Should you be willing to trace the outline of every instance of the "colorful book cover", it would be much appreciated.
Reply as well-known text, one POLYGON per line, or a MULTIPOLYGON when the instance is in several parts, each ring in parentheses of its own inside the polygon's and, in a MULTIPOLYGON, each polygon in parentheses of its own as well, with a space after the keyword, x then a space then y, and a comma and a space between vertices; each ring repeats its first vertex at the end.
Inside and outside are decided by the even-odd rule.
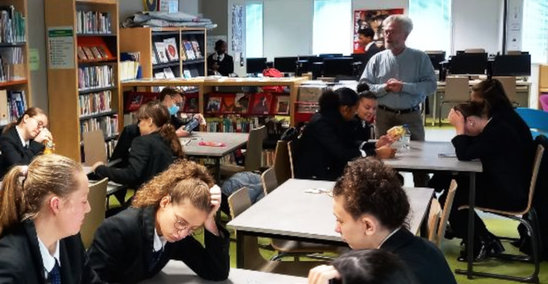
POLYGON ((177 61, 179 58, 177 47, 176 39, 173 37, 174 38, 170 38, 164 39, 165 47, 167 56, 170 62, 171 61, 177 61))
POLYGON ((275 110, 274 112, 277 114, 288 114, 289 112, 289 96, 277 96, 277 100, 275 110))
POLYGON ((252 114, 269 114, 270 108, 271 107, 272 95, 267 93, 258 93, 253 96, 253 101, 252 114))
POLYGON ((250 98, 250 94, 241 93, 237 93, 235 97, 235 103, 234 101, 235 106, 234 111, 237 112, 244 114, 246 114, 248 111, 250 98))
POLYGON ((220 110, 221 105, 222 101, 222 97, 218 96, 210 96, 206 107, 206 112, 209 113, 218 113, 220 110))
POLYGON ((154 44, 156 48, 156 52, 160 63, 165 63, 169 62, 168 58, 167 58, 165 46, 164 42, 154 42, 154 44))
POLYGON ((221 107, 221 113, 233 113, 235 110, 235 94, 228 94, 223 96, 221 107))
POLYGON ((190 112, 188 113, 197 112, 198 110, 198 97, 192 96, 194 97, 189 97, 187 98, 187 102, 185 106, 186 107, 185 112, 190 112))

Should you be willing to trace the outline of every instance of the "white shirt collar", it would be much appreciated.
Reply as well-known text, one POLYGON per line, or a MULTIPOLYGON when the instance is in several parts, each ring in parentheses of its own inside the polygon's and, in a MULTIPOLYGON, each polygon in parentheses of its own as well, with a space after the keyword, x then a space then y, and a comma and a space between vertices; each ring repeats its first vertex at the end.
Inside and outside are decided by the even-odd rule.
POLYGON ((55 247, 55 251, 53 255, 50 254, 49 251, 45 245, 40 239, 38 236, 38 239, 39 247, 44 267, 45 271, 44 270, 45 273, 46 279, 48 274, 54 267, 56 259, 59 266, 60 267, 61 265, 60 256, 59 245, 59 241, 60 240, 56 241, 55 247))
POLYGON ((153 244, 153 251, 156 252, 162 250, 162 249, 165 245, 167 241, 166 240, 164 237, 160 237, 157 232, 156 228, 154 229, 153 244))
POLYGON ((17 125, 15 125, 15 127, 20 139, 23 146, 24 148, 28 143, 30 141, 25 141, 23 137, 22 132, 23 130, 17 125))
POLYGON ((370 47, 374 44, 375 44, 375 41, 372 41, 365 46, 365 51, 368 51, 370 47))
POLYGON ((224 53, 220 55, 216 52, 215 52, 212 58, 213 60, 222 61, 223 61, 223 60, 225 56, 225 54, 224 53))
POLYGON ((400 227, 399 227, 393 231, 382 240, 378 247, 379 250, 383 244, 387 240, 398 231, 402 228, 400 227))

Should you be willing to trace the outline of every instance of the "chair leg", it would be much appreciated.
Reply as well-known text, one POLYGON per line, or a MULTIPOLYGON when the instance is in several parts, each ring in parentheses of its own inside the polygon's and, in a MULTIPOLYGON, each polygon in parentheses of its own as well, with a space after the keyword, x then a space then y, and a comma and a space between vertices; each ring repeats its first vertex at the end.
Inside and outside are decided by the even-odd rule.
POLYGON ((440 104, 438 108, 438 126, 441 127, 442 125, 442 120, 441 116, 442 112, 443 102, 444 101, 440 102, 440 104))

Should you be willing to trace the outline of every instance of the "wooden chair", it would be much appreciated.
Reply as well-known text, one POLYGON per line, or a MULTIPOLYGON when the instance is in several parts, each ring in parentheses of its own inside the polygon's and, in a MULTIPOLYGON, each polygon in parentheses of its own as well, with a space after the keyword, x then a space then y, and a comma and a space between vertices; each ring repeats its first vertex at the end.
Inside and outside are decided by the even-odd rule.
POLYGON ((106 164, 107 162, 107 157, 105 145, 105 139, 102 130, 96 130, 94 131, 85 132, 81 135, 83 135, 83 146, 84 150, 85 160, 84 164, 87 166, 91 166, 98 161, 102 162, 106 164))
POLYGON ((510 101, 515 107, 520 106, 519 103, 518 96, 517 98, 516 78, 511 76, 494 76, 491 78, 498 80, 502 85, 505 93, 510 101))
POLYGON ((89 190, 88 201, 92 210, 86 215, 80 231, 81 237, 85 248, 87 249, 91 244, 96 230, 105 218, 106 202, 106 195, 108 180, 108 178, 105 178, 89 186, 89 190))
POLYGON ((221 164, 220 170, 223 177, 229 177, 238 172, 259 170, 261 166, 262 155, 263 147, 263 142, 267 135, 267 130, 265 126, 263 126, 253 129, 250 131, 245 154, 245 165, 241 166, 232 164, 221 164))
POLYGON ((284 182, 290 178, 292 178, 292 172, 290 162, 290 158, 288 148, 288 141, 278 140, 276 145, 274 161, 274 167, 277 181, 280 184, 284 182))
POLYGON ((279 184, 276 175, 275 166, 273 166, 264 171, 261 175, 261 181, 263 186, 264 194, 265 196, 275 189, 279 184))
POLYGON ((428 239, 435 244, 441 249, 441 241, 443 240, 445 233, 449 216, 451 211, 453 202, 457 187, 457 184, 455 180, 452 180, 449 188, 443 209, 443 211, 437 199, 433 198, 432 202, 429 215, 428 228, 428 239))
POLYGON ((293 142, 289 141, 287 144, 287 146, 289 157, 290 168, 291 174, 291 178, 295 178, 294 158, 294 156, 293 142))
POLYGON ((438 122, 440 127, 442 124, 442 108, 444 104, 453 104, 464 103, 469 101, 469 83, 467 77, 449 76, 446 79, 445 92, 439 103, 438 110, 438 122))
MULTIPOLYGON (((543 146, 538 144, 534 161, 532 174, 528 197, 528 201, 526 207, 521 211, 506 211, 495 209, 475 206, 475 209, 501 216, 518 221, 526 227, 529 236, 531 236, 531 240, 532 256, 523 255, 501 254, 495 257, 510 261, 517 261, 532 262, 534 266, 534 270, 532 274, 524 277, 520 277, 516 276, 474 271, 472 275, 515 281, 531 283, 539 283, 539 278, 538 278, 540 262, 539 256, 541 243, 540 242, 540 230, 536 212, 535 211, 534 207, 532 207, 536 184, 542 157, 545 150, 543 146), (530 220, 529 220, 524 216, 529 216, 530 220)), ((459 210, 468 209, 467 205, 459 207, 459 210)), ((465 273, 466 271, 459 270, 459 273, 465 273)))

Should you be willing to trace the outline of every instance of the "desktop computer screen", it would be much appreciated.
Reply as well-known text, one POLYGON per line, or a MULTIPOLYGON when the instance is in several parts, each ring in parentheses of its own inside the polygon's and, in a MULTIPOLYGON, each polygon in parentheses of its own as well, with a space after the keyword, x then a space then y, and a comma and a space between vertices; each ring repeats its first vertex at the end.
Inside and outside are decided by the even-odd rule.
POLYGON ((491 68, 493 76, 530 76, 531 72, 531 58, 529 54, 523 54, 519 55, 496 55, 492 64, 492 68, 491 68))
POLYGON ((355 74, 354 62, 354 58, 350 57, 335 57, 333 58, 325 58, 323 62, 323 76, 329 77, 346 76, 354 76, 355 74))
POLYGON ((266 61, 267 63, 267 58, 247 58, 246 61, 246 73, 249 74, 255 74, 262 73, 263 71, 267 66, 266 61))
POLYGON ((442 53, 427 53, 433 66, 435 70, 441 70, 441 62, 445 61, 446 59, 445 60, 446 53, 444 52, 442 53))
POLYGON ((486 74, 485 72, 487 68, 487 53, 462 53, 451 57, 448 67, 450 74, 486 74))
POLYGON ((277 57, 275 58, 274 59, 274 68, 278 69, 279 71, 287 73, 295 73, 297 68, 297 64, 298 58, 296 57, 277 57))

